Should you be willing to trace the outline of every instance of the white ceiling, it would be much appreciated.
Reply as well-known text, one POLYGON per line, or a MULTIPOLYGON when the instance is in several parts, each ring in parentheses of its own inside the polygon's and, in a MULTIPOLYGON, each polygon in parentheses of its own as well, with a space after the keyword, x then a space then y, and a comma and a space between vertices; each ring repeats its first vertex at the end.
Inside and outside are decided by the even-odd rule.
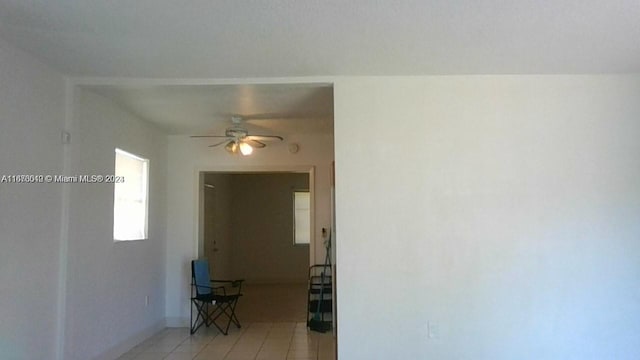
POLYGON ((277 0, 259 1, 237 0, 196 0, 192 1, 154 0, 117 1, 103 0, 0 0, 0 33, 3 38, 43 59, 65 73, 74 75, 179 78, 225 78, 348 75, 488 74, 503 73, 569 73, 640 72, 640 0, 379 0, 277 0))
MULTIPOLYGON (((196 0, 185 2, 170 0, 0 0, 0 36, 69 75, 85 76, 198 79, 352 75, 496 74, 533 73, 640 73, 640 0, 338 0, 196 0)), ((142 118, 156 123, 172 134, 221 134, 229 124, 231 114, 251 117, 246 124, 251 132, 287 135, 298 133, 331 133, 333 129, 333 90, 327 84, 183 86, 132 86, 93 86, 93 90, 113 99, 142 118)))
POLYGON ((259 85, 167 85, 145 86, 128 85, 108 86, 84 86, 89 89, 113 100, 139 117, 157 124, 169 134, 196 135, 224 135, 224 130, 232 125, 231 116, 239 116, 243 118, 242 126, 247 128, 253 134, 289 136, 295 134, 324 133, 333 134, 333 89, 331 84, 261 84, 259 85))

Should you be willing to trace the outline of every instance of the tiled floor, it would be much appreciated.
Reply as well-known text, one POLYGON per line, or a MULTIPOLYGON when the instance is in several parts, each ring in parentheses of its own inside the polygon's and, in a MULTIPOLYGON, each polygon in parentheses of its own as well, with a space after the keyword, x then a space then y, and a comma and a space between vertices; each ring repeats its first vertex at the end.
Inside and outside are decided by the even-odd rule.
POLYGON ((308 331, 304 322, 257 322, 245 324, 241 329, 232 328, 226 337, 213 328, 202 328, 194 335, 190 336, 188 328, 168 328, 140 344, 118 359, 124 360, 134 359, 139 360, 182 360, 186 359, 209 360, 287 360, 291 359, 310 360, 335 360, 335 344, 334 339, 331 333, 318 333, 308 331))
POLYGON ((187 328, 168 328, 143 342, 125 354, 119 359, 154 360, 181 360, 185 359, 212 360, 286 360, 290 359, 311 360, 335 360, 335 340, 332 333, 318 333, 309 331, 306 327, 306 284, 248 284, 243 287, 243 296, 240 300, 236 311, 243 327, 239 329, 232 325, 227 336, 222 335, 214 328, 201 328, 191 337, 187 328))

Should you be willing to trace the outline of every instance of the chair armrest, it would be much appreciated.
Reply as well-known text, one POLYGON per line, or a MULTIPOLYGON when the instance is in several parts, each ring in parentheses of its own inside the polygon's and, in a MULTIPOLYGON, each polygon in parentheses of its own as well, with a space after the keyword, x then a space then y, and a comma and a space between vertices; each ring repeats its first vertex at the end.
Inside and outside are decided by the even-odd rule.
POLYGON ((214 294, 221 289, 222 289, 223 294, 226 296, 226 288, 225 290, 224 286, 216 286, 198 285, 192 283, 192 295, 191 295, 193 298, 193 289, 197 290, 196 291, 197 294, 199 292, 198 288, 209 289, 214 294))
POLYGON ((230 283, 233 287, 237 287, 241 286, 244 281, 244 279, 230 280, 220 280, 214 279, 210 281, 213 283, 230 283))
POLYGON ((210 281, 213 283, 222 283, 231 284, 231 287, 238 288, 238 293, 241 292, 242 284, 245 280, 244 279, 230 280, 222 280, 214 279, 210 281))
POLYGON ((213 290, 217 289, 224 288, 224 286, 213 286, 201 285, 193 284, 191 285, 200 288, 212 289, 213 290))

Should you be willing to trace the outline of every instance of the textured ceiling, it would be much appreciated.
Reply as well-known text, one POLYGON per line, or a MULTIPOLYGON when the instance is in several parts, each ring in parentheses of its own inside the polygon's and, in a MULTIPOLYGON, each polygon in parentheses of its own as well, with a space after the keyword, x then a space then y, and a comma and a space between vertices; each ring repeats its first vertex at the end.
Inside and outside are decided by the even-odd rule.
POLYGON ((142 119, 155 123, 169 134, 194 135, 223 135, 226 128, 232 125, 231 116, 240 116, 244 119, 242 125, 255 134, 290 136, 294 134, 333 134, 333 87, 329 84, 262 84, 260 85, 209 85, 105 86, 86 86, 84 87, 111 99, 142 119))
POLYGON ((567 73, 640 72, 640 0, 516 0, 400 0, 396 1, 350 0, 279 0, 259 1, 237 0, 224 1, 198 0, 184 2, 168 0, 103 1, 91 0, 0 0, 0 36, 39 57, 67 74, 97 76, 212 78, 354 75, 484 74, 509 73, 567 73))

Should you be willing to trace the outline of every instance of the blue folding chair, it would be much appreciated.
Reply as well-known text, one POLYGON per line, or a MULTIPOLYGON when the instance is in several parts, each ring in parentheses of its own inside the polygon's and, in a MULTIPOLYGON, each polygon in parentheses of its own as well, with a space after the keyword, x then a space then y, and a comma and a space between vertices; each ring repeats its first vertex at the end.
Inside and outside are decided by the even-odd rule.
POLYGON ((200 259, 191 261, 192 276, 191 299, 191 324, 190 333, 193 334, 204 324, 207 328, 212 324, 226 336, 232 321, 238 328, 242 327, 235 313, 236 306, 239 298, 242 296, 241 289, 244 280, 210 280, 208 259, 200 259), (194 309, 197 314, 194 319, 194 309))

